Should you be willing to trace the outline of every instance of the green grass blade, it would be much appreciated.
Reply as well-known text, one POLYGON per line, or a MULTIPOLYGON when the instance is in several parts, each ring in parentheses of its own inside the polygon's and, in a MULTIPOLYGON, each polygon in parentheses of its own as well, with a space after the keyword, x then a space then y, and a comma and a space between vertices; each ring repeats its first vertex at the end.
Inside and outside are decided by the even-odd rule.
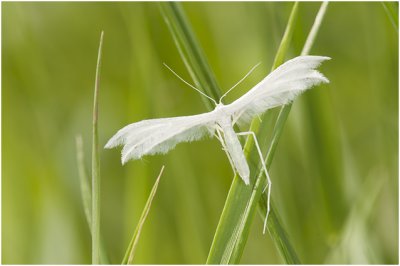
MULTIPOLYGON (((172 34, 172 36, 187 69, 197 88, 201 90, 206 94, 217 101, 221 95, 221 91, 217 83, 216 79, 198 42, 185 15, 180 3, 176 2, 162 2, 160 5, 161 11, 166 22, 172 34)), ((214 103, 209 99, 202 97, 210 111, 215 108, 214 103)))
MULTIPOLYGON (((285 258, 285 262, 289 264, 298 264, 299 262, 297 256, 294 252, 293 248, 287 244, 283 245, 281 244, 287 241, 286 234, 281 226, 280 227, 279 219, 274 212, 270 212, 270 217, 267 222, 267 227, 270 234, 273 239, 278 238, 274 242, 282 257, 285 258), (277 232, 281 232, 278 235, 277 232)), ((272 141, 266 157, 266 163, 268 169, 272 162, 275 151, 286 121, 290 112, 292 104, 282 107, 279 114, 274 127, 274 131, 272 141)), ((307 38, 301 54, 304 55, 308 54, 314 42, 327 8, 329 2, 323 2, 319 10, 314 23, 307 38)), ((267 201, 267 197, 264 193, 260 202, 259 203, 259 211, 262 218, 264 218, 267 210, 264 205, 267 201)), ((271 205, 272 209, 274 209, 272 203, 271 205)))
MULTIPOLYGON (((230 197, 229 194, 224 209, 225 218, 220 220, 209 255, 207 262, 211 264, 220 263, 233 263, 231 264, 239 263, 246 243, 253 216, 261 196, 263 188, 265 187, 265 177, 258 176, 254 185, 253 189, 245 191, 245 198, 237 200, 238 198, 234 196, 230 197), (238 227, 232 232, 226 222, 234 217, 239 217, 238 227), (228 238, 232 245, 223 246, 221 242, 225 242, 228 238), (242 215, 238 216, 241 211, 242 215)), ((283 63, 292 35, 298 11, 298 3, 296 2, 293 6, 284 35, 282 39, 273 63, 272 70, 283 63)), ((286 249, 293 252, 284 254, 289 257, 282 256, 287 263, 292 262, 299 263, 298 258, 292 246, 285 236, 274 238, 280 243, 285 243, 286 249)), ((259 119, 253 119, 249 130, 254 132, 258 135, 264 135, 259 133, 261 125, 259 119)), ((234 182, 231 187, 230 195, 234 195, 236 190, 243 190, 239 187, 245 186, 240 182, 234 182)), ((254 139, 248 138, 244 147, 245 152, 254 148, 254 139)), ((260 167, 255 168, 251 169, 251 173, 260 173, 260 167)), ((276 236, 280 236, 280 232, 284 231, 280 225, 280 230, 272 233, 276 236)), ((271 216, 275 216, 275 210, 271 209, 271 216)), ((235 180, 240 180, 239 176, 235 176, 235 180)), ((249 158, 249 153, 246 153, 246 157, 249 158)), ((276 224, 279 221, 275 220, 276 224)))
POLYGON ((162 175, 164 168, 164 166, 162 166, 161 170, 151 191, 144 208, 140 217, 139 222, 135 230, 132 238, 126 252, 122 262, 122 264, 132 264, 136 249, 138 241, 139 240, 142 229, 147 217, 151 207, 152 202, 156 193, 160 179, 162 175))
POLYGON ((391 23, 396 31, 397 33, 398 31, 398 4, 397 0, 396 2, 383 1, 385 2, 382 2, 383 7, 391 23))
MULTIPOLYGON (((85 214, 89 229, 91 232, 92 225, 91 221, 92 215, 92 211, 91 207, 92 201, 92 193, 87 170, 85 166, 84 159, 83 144, 82 135, 78 135, 76 138, 77 162, 80 182, 81 193, 83 204, 85 214)), ((110 261, 106 252, 103 242, 102 238, 100 235, 101 240, 100 247, 100 260, 102 264, 110 264, 110 261)))
POLYGON ((91 227, 91 214, 92 216, 91 205, 92 199, 91 188, 88 176, 84 163, 83 141, 81 135, 77 135, 76 138, 77 161, 80 183, 81 193, 83 204, 85 215, 90 229, 91 227))
POLYGON ((272 69, 273 70, 283 63, 293 34, 295 23, 298 13, 298 7, 299 3, 295 2, 292 8, 286 28, 275 57, 273 64, 272 69))
MULTIPOLYGON (((232 254, 239 238, 243 232, 243 226, 247 224, 247 228, 250 224, 249 219, 242 219, 243 217, 252 218, 252 214, 257 205, 255 199, 260 198, 261 190, 260 188, 256 194, 252 194, 252 187, 244 184, 237 175, 234 179, 223 210, 220 220, 208 258, 207 263, 228 263, 231 259, 232 254), (254 204, 248 205, 250 197, 254 204)), ((182 19, 184 15, 182 10, 177 3, 161 3, 161 9, 175 42, 182 57, 197 86, 207 93, 203 86, 199 86, 197 80, 203 80, 199 77, 205 74, 210 76, 209 79, 215 79, 210 68, 203 69, 195 66, 202 64, 192 60, 197 60, 197 55, 201 51, 195 40, 194 35, 186 19, 182 19), (177 13, 176 9, 180 10, 177 13)), ((258 157, 253 155, 254 151, 251 137, 246 143, 245 150, 248 158, 253 161, 258 162, 258 157)), ((281 46, 280 51, 286 51, 287 47, 286 42, 290 38, 293 26, 292 22, 289 27, 284 36, 285 41, 281 46)), ((291 22, 294 21, 294 17, 297 13, 297 8, 298 4, 295 4, 293 12, 291 14, 291 22)), ((252 123, 252 130, 256 132, 259 126, 258 120, 252 123)), ((222 94, 217 86, 212 86, 216 91, 214 95, 218 95, 218 97, 212 96, 216 99, 222 94)), ((284 59, 283 52, 277 54, 282 57, 275 60, 276 64, 284 59)), ((282 241, 283 245, 289 245, 288 250, 293 250, 288 241, 282 241)), ((251 166, 251 173, 257 173, 255 167, 251 166)), ((214 107, 207 101, 207 106, 210 110, 214 107)), ((299 261, 294 258, 291 261, 299 261)), ((282 226, 278 227, 283 231, 282 226)), ((237 254, 241 253, 236 249, 237 254)), ((257 187, 262 187, 260 183, 257 187)), ((207 61, 203 58, 203 62, 207 61)), ((276 219, 276 223, 280 222, 276 219)), ((259 179, 260 182, 264 180, 259 179)))
POLYGON ((92 264, 100 264, 100 157, 99 153, 98 132, 98 98, 100 78, 101 56, 102 52, 103 40, 104 32, 101 32, 100 42, 98 51, 98 55, 96 69, 96 75, 94 93, 93 118, 93 131, 92 154, 92 229, 92 264))
POLYGON ((310 51, 315 40, 317 34, 319 30, 321 24, 326 12, 326 10, 328 6, 328 2, 323 2, 318 12, 312 27, 307 38, 302 50, 301 55, 305 55, 309 54, 310 51))
MULTIPOLYGON (((276 211, 270 211, 267 224, 267 228, 270 235, 279 253, 284 260, 286 264, 301 264, 300 260, 296 252, 290 242, 290 240, 285 230, 282 226, 282 223, 276 211)), ((265 220, 265 216, 267 211, 266 205, 267 207, 267 197, 261 197, 261 199, 259 202, 259 208, 258 208, 261 219, 265 220)), ((276 210, 273 200, 271 200, 271 210, 276 210)))
POLYGON ((338 243, 335 244, 326 257, 324 264, 363 264, 378 264, 376 261, 377 253, 379 253, 379 249, 375 249, 370 246, 369 232, 370 228, 368 225, 373 220, 376 209, 376 204, 380 195, 382 195, 383 184, 387 181, 385 176, 376 177, 376 175, 369 175, 359 189, 358 194, 354 201, 345 221, 344 222, 338 238, 338 243))
MULTIPOLYGON (((260 193, 264 186, 265 181, 260 181, 263 175, 260 173, 255 184, 248 202, 243 210, 243 214, 240 218, 242 221, 243 228, 235 229, 230 239, 236 238, 237 244, 232 249, 232 245, 228 245, 226 249, 218 256, 216 261, 209 258, 208 263, 239 263, 248 235, 251 221, 251 217, 254 210, 253 206, 258 202, 261 212, 266 216, 266 203, 265 194, 260 193), (264 197, 263 200, 260 201, 260 197, 264 197)), ((268 220, 268 230, 274 240, 275 244, 286 263, 298 264, 300 262, 296 253, 293 247, 288 240, 287 236, 275 214, 275 210, 272 206, 270 216, 275 218, 268 220)), ((276 147, 291 108, 291 104, 282 108, 275 124, 273 137, 266 158, 266 164, 268 168, 270 167, 276 147)), ((288 44, 291 38, 294 23, 297 12, 298 3, 295 3, 283 38, 274 61, 273 70, 282 63, 287 50, 288 44)), ((327 7, 327 2, 324 2, 321 6, 309 35, 303 48, 302 55, 307 54, 311 48, 314 41, 327 7)), ((259 119, 254 119, 250 130, 257 132, 260 125, 259 119)), ((253 142, 246 142, 245 151, 247 146, 253 145, 253 142)), ((226 231, 226 226, 221 226, 222 230, 226 231)), ((260 172, 259 168, 257 172, 260 172)))

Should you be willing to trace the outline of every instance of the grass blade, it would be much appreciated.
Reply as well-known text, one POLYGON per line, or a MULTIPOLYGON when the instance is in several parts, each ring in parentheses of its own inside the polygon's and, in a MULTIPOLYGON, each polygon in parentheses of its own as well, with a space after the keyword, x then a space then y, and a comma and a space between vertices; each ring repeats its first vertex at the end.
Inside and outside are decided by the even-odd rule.
MULTIPOLYGON (((276 211, 272 212, 270 211, 267 224, 268 231, 279 253, 284 260, 286 264, 302 264, 293 246, 291 245, 290 240, 285 230, 282 226, 281 220, 276 211)), ((267 197, 262 196, 259 202, 258 208, 260 215, 261 219, 265 219, 265 217, 267 210, 266 205, 267 207, 267 197)), ((271 210, 275 210, 276 209, 273 201, 271 199, 271 210)))
MULTIPOLYGON (((244 208, 243 214, 240 218, 242 227, 235 230, 230 238, 237 237, 235 247, 228 245, 219 256, 217 252, 213 253, 214 249, 210 250, 209 263, 239 263, 248 235, 254 207, 257 201, 264 219, 267 210, 266 206, 267 202, 266 195, 260 192, 264 188, 265 181, 263 175, 258 168, 259 174, 248 202, 244 208), (214 260, 214 255, 218 260, 214 260)), ((291 264, 299 264, 300 261, 293 247, 288 240, 288 238, 278 218, 272 205, 270 216, 273 219, 268 219, 268 230, 276 246, 286 263, 291 264)), ((270 168, 275 150, 292 105, 290 104, 281 108, 279 115, 275 124, 273 136, 266 158, 266 162, 267 168, 270 168)), ((297 12, 298 3, 295 3, 292 10, 285 33, 274 61, 273 69, 282 64, 292 34, 294 22, 297 12)), ((322 4, 302 51, 302 55, 308 54, 313 44, 327 7, 328 1, 322 4)), ((250 130, 257 132, 260 126, 259 119, 254 119, 250 130)), ((244 149, 247 150, 247 147, 254 144, 248 140, 244 149)), ((227 203, 236 205, 233 200, 227 200, 227 203)), ((227 227, 222 225, 221 228, 226 231, 227 227)), ((233 183, 231 188, 235 189, 233 183)), ((226 206, 229 211, 229 206, 225 205, 226 206)), ((225 234, 229 236, 229 232, 225 234)))
MULTIPOLYGON (((176 2, 164 2, 160 4, 161 11, 166 22, 170 30, 175 43, 190 75, 194 82, 196 87, 212 98, 218 100, 222 94, 215 77, 199 44, 182 9, 180 3, 176 2)), ((209 110, 213 110, 215 106, 211 100, 202 97, 206 104, 209 110)))
POLYGON ((295 23, 298 13, 298 2, 295 2, 292 8, 286 28, 283 36, 281 41, 274 59, 273 65, 271 71, 273 70, 283 63, 286 54, 293 34, 295 23))
MULTIPOLYGON (((90 231, 91 231, 92 225, 91 221, 92 217, 92 211, 91 207, 92 201, 92 193, 88 175, 87 170, 85 166, 84 159, 83 144, 82 135, 78 135, 76 138, 77 162, 80 182, 81 193, 83 204, 85 215, 88 225, 90 231)), ((101 240, 100 247, 100 260, 102 264, 110 264, 110 261, 106 252, 101 236, 100 235, 101 240)))
POLYGON ((329 264, 378 264, 376 259, 379 252, 379 247, 373 248, 369 245, 371 241, 370 227, 367 225, 374 219, 374 215, 376 211, 376 203, 379 197, 382 193, 383 185, 386 182, 385 177, 376 178, 375 174, 367 177, 366 179, 359 189, 358 195, 355 199, 339 234, 338 241, 327 255, 324 263, 329 264), (364 196, 368 194, 368 198, 364 196))
MULTIPOLYGON (((276 214, 271 212, 267 224, 268 231, 273 239, 277 239, 274 242, 282 257, 285 258, 285 262, 289 264, 298 264, 299 261, 292 247, 287 244, 281 244, 287 241, 286 233, 284 231, 279 222, 279 218, 276 214), (281 232, 278 235, 277 232, 281 232)), ((291 103, 281 108, 281 109, 275 124, 273 136, 266 158, 266 163, 268 169, 270 167, 278 142, 283 131, 284 126, 291 109, 291 103)), ((323 2, 318 12, 314 23, 307 38, 301 53, 302 55, 306 55, 309 53, 319 29, 327 8, 329 2, 323 2)), ((266 207, 267 198, 264 193, 259 203, 259 212, 264 219, 267 211, 266 207)))
MULTIPOLYGON (((250 190, 246 189, 241 182, 234 182, 231 187, 229 194, 224 207, 223 215, 220 220, 209 255, 207 262, 211 264, 222 263, 239 263, 246 243, 252 219, 258 203, 262 194, 262 191, 265 185, 265 177, 259 175, 255 182, 254 187, 250 190), (234 217, 239 217, 238 226, 232 232, 227 224, 234 217), (243 198, 239 198, 234 195, 239 191, 246 196, 243 198), (233 244, 224 246, 225 245, 221 244, 229 239, 229 243, 233 244)), ((273 70, 283 63, 290 42, 298 12, 298 3, 296 2, 293 6, 286 29, 275 57, 272 69, 273 70)), ((286 263, 300 263, 297 255, 285 234, 280 234, 284 231, 282 225, 273 229, 281 229, 273 232, 275 242, 278 247, 282 247, 291 252, 281 253, 286 263), (283 245, 277 243, 284 243, 283 245)), ((250 127, 250 131, 262 136, 260 126, 262 126, 259 119, 253 119, 250 127)), ((244 150, 248 151, 254 148, 254 142, 252 138, 247 138, 244 150)), ((251 170, 252 173, 260 173, 260 167, 251 170)), ((271 208, 270 215, 276 217, 274 208, 271 208)), ((266 210, 266 202, 261 202, 266 210)), ((239 176, 235 176, 235 180, 239 180, 239 176)), ((248 159, 250 153, 246 153, 248 159)), ((280 222, 276 218, 275 223, 280 222)))
POLYGON ((85 168, 84 161, 83 143, 82 136, 78 135, 76 138, 77 161, 80 183, 81 193, 83 204, 85 215, 90 229, 91 227, 91 217, 92 213, 91 208, 92 197, 91 190, 91 186, 90 186, 87 172, 85 168))
MULTIPOLYGON (((255 199, 260 198, 261 188, 256 194, 252 194, 252 187, 244 185, 240 178, 235 177, 231 186, 220 220, 208 258, 207 263, 227 263, 231 261, 231 257, 237 242, 243 232, 243 224, 247 224, 249 228, 250 220, 253 216, 249 214, 254 212, 255 206, 257 206, 255 199), (254 204, 248 205, 250 197, 254 204), (248 219, 240 219, 246 217, 248 219)), ((206 80, 198 78, 205 74, 208 75, 210 80, 214 80, 214 76, 210 68, 202 68, 196 67, 202 63, 196 62, 200 49, 196 42, 193 34, 181 8, 178 3, 172 3, 168 2, 160 4, 162 12, 181 55, 191 75, 197 86, 205 92, 207 92, 204 86, 198 85, 200 80, 206 80)), ((284 41, 281 45, 280 51, 286 51, 288 46, 286 43, 290 38, 293 26, 294 17, 296 16, 298 4, 295 4, 291 17, 289 29, 285 32, 284 41)), ((256 162, 260 161, 254 156, 250 156, 253 152, 253 145, 251 137, 246 143, 245 150, 247 157, 256 162)), ((281 238, 274 238, 274 240, 279 241, 283 246, 287 245, 286 249, 295 252, 286 237, 283 233, 281 238)), ((221 94, 220 89, 216 86, 211 86, 212 90, 217 90, 212 94, 215 100, 221 94)), ((284 56, 283 52, 280 52, 275 60, 276 64, 283 62, 284 56)), ((257 132, 260 125, 256 120, 252 124, 252 130, 257 132)), ((209 100, 206 104, 210 111, 214 107, 209 100)), ((284 232, 283 227, 280 225, 275 228, 281 229, 276 233, 284 232)), ((294 254, 291 261, 298 262, 297 256, 294 254)), ((258 173, 255 168, 252 166, 251 173, 258 173)), ((240 254, 239 249, 235 249, 236 255, 240 254)), ((279 219, 275 219, 275 223, 279 223, 279 219)), ((207 62, 203 58, 201 62, 207 62)), ((257 187, 262 187, 260 183, 257 187)), ((275 211, 271 209, 271 214, 275 211)), ((244 248, 245 240, 242 244, 244 248)), ((236 257, 240 260, 240 255, 236 257)), ((264 180, 259 179, 260 182, 264 180)))
POLYGON ((398 33, 398 2, 393 2, 383 1, 385 2, 381 2, 384 9, 390 21, 397 33, 398 33))
POLYGON ((99 153, 98 132, 98 98, 100 78, 101 55, 102 49, 104 32, 101 32, 96 69, 96 75, 94 93, 93 120, 93 126, 92 159, 92 229, 92 264, 100 264, 100 197, 100 157, 99 153))
POLYGON ((318 32, 323 19, 325 15, 328 4, 328 2, 326 1, 322 3, 320 8, 318 12, 312 27, 307 38, 304 46, 302 50, 301 55, 305 55, 309 54, 310 51, 315 40, 316 36, 318 32))
POLYGON ((160 179, 162 175, 164 168, 164 166, 162 166, 161 170, 151 191, 144 208, 140 217, 139 222, 135 230, 132 238, 129 245, 122 262, 122 264, 132 264, 135 253, 135 252, 140 235, 145 221, 147 217, 151 207, 152 202, 156 193, 160 179))

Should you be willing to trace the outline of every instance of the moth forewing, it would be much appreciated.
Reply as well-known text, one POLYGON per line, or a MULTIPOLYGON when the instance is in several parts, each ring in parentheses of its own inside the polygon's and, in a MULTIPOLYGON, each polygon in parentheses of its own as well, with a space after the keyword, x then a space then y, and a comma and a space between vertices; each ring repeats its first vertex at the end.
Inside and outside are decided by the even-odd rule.
POLYGON ((104 148, 112 148, 120 145, 124 145, 121 155, 121 160, 123 164, 132 159, 136 160, 146 155, 161 154, 165 153, 174 148, 179 142, 188 142, 198 140, 206 136, 211 136, 215 130, 215 116, 214 112, 210 112, 197 115, 167 118, 143 120, 126 126, 117 132, 106 144, 104 148))
POLYGON ((227 112, 233 116, 238 123, 242 125, 247 124, 254 116, 259 115, 272 108, 290 103, 300 94, 316 85, 330 81, 319 72, 315 70, 323 61, 331 59, 329 57, 317 56, 300 56, 286 62, 280 66, 245 94, 230 104, 226 105, 227 112))

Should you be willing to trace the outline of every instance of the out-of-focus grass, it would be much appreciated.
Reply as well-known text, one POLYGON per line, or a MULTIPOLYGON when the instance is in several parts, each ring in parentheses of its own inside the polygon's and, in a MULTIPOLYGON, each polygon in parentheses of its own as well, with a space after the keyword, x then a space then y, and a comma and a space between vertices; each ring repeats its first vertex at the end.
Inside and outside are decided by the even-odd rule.
MULTIPOLYGON (((127 123, 149 118, 195 114, 205 111, 199 95, 179 82, 161 63, 166 63, 186 79, 190 79, 176 49, 156 3, 7 3, 2 4, 2 255, 2 263, 90 263, 90 235, 81 203, 74 142, 76 133, 82 132, 84 139, 90 140, 93 77, 99 31, 103 28, 107 36, 103 52, 101 108, 99 127, 100 146, 118 129, 127 123)), ((301 96, 294 104, 279 144, 271 171, 274 201, 302 263, 345 262, 398 263, 398 36, 380 3, 331 3, 312 53, 333 57, 321 70, 331 81, 330 85, 314 89, 301 96), (348 241, 350 228, 362 228, 348 241), (378 191, 368 194, 370 187, 379 187, 378 191), (374 249, 372 257, 364 253, 374 249)), ((204 140, 199 142, 179 145, 167 155, 150 157, 121 166, 119 150, 102 150, 102 233, 112 262, 119 263, 129 242, 132 226, 138 219, 161 165, 167 166, 135 255, 135 263, 204 263, 231 180, 231 168, 217 140, 204 140)), ((267 74, 291 8, 292 3, 184 3, 183 6, 222 88, 228 89, 255 63, 262 61, 261 67, 227 97, 227 102, 236 99, 267 74)), ((262 235, 262 221, 255 219, 241 263, 281 263, 271 240, 262 235)), ((319 3, 304 3, 299 11, 299 17, 294 34, 299 36, 299 43, 292 44, 288 58, 299 54, 307 31, 312 23, 319 3)), ((90 154, 90 146, 85 146, 85 154, 90 154)))
POLYGON ((164 169, 163 165, 147 200, 146 204, 144 207, 141 215, 131 240, 127 249, 124 257, 121 264, 133 264, 133 261, 137 247, 140 237, 140 235, 147 217, 151 207, 152 202, 157 191, 158 185, 164 169))
POLYGON ((100 176, 100 154, 98 125, 99 101, 100 79, 102 52, 103 43, 104 31, 102 31, 100 36, 100 40, 99 44, 95 78, 94 93, 93 103, 92 124, 92 180, 91 178, 92 184, 91 183, 92 193, 92 217, 91 221, 92 253, 92 264, 100 264, 100 221, 100 211, 101 207, 100 198, 101 189, 100 176))

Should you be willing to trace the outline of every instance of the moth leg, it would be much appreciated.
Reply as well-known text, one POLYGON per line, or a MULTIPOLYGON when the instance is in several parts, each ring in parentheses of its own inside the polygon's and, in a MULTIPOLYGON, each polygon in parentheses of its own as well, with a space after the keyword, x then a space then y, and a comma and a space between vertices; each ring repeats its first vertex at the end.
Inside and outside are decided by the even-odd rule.
POLYGON ((227 150, 227 148, 223 138, 221 134, 220 130, 216 129, 218 130, 216 130, 217 134, 214 134, 215 136, 220 142, 223 148, 221 148, 223 149, 227 156, 233 171, 235 177, 236 173, 236 171, 232 160, 227 150))
POLYGON ((257 114, 257 116, 260 122, 262 122, 262 120, 259 114, 257 114))
POLYGON ((242 110, 237 116, 232 119, 232 127, 235 123, 236 124, 240 117, 245 111, 246 110, 242 110))
POLYGON ((270 199, 272 183, 268 172, 266 167, 265 163, 258 141, 254 132, 250 131, 246 132, 235 133, 238 135, 249 135, 253 136, 258 153, 262 164, 263 169, 266 175, 267 181, 267 185, 264 189, 263 192, 263 194, 266 190, 268 186, 267 199, 268 197, 267 204, 267 211, 266 216, 264 222, 263 230, 263 234, 265 234, 268 216, 270 211, 270 199))
MULTIPOLYGON (((237 122, 241 116, 245 111, 246 110, 242 110, 237 116, 232 119, 232 126, 237 123, 237 122)), ((260 122, 262 122, 262 120, 259 114, 257 114, 257 116, 260 122)))

